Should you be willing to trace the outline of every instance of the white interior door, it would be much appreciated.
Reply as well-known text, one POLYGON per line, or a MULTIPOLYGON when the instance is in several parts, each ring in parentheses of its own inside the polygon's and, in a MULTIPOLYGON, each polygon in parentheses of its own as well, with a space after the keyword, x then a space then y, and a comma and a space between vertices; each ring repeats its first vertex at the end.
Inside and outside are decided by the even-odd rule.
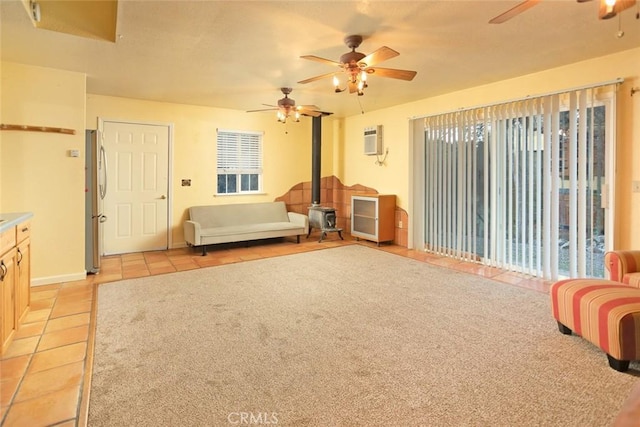
POLYGON ((103 212, 107 219, 103 225, 103 255, 168 249, 168 205, 169 145, 170 126, 162 125, 103 121, 101 140, 106 152, 107 162, 107 193, 103 201, 103 212))

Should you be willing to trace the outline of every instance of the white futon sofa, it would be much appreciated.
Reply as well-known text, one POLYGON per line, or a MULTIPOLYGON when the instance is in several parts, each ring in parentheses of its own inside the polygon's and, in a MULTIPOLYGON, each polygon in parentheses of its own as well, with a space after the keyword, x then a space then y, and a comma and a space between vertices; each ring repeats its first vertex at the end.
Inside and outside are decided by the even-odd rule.
POLYGON ((206 256, 206 246, 212 244, 246 241, 291 236, 296 236, 299 244, 300 235, 307 235, 310 227, 307 215, 287 211, 285 203, 281 201, 273 202, 196 206, 189 208, 189 218, 184 224, 184 232, 186 243, 191 246, 202 247, 202 254, 206 256))

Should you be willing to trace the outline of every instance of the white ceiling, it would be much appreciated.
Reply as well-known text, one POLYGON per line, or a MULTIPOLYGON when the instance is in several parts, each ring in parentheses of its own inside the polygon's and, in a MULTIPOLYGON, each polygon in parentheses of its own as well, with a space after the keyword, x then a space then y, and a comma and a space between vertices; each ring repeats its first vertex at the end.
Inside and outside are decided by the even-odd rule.
POLYGON ((572 0, 546 0, 504 24, 488 24, 488 20, 515 5, 520 1, 453 0, 395 1, 182 1, 120 0, 118 4, 117 41, 113 43, 34 28, 20 0, 1 0, 1 60, 87 73, 88 93, 244 110, 258 109, 281 98, 280 87, 289 86, 298 105, 311 104, 342 117, 426 98, 440 94, 497 81, 640 46, 640 21, 636 19, 637 6, 622 12, 619 18, 602 21, 597 19, 598 1, 582 3, 572 0), (418 74, 412 82, 372 76, 364 97, 347 93, 334 94, 329 78, 302 85, 297 81, 334 71, 329 65, 301 59, 300 55, 314 55, 334 60, 349 51, 342 40, 349 34, 361 34, 365 39, 358 50, 366 55, 384 45, 400 52, 399 56, 379 64, 383 67, 416 70, 418 74), (625 33, 623 38, 616 37, 620 24, 625 33))

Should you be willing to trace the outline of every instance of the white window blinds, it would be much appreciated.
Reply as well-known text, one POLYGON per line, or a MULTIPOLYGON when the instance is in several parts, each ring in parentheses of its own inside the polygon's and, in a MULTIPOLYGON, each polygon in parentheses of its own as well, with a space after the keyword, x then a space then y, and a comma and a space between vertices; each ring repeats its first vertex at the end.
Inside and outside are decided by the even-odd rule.
POLYGON ((602 102, 603 94, 613 96, 615 85, 607 84, 428 117, 424 123, 424 182, 420 186, 424 191, 424 242, 427 250, 461 259, 479 261, 489 265, 554 280, 560 276, 577 277, 603 277, 603 259, 606 221, 603 200, 606 195, 605 156, 605 142, 613 143, 614 132, 605 132, 608 124, 613 123, 614 102, 602 102))
POLYGON ((262 174, 262 132, 256 132, 218 130, 217 139, 217 170, 219 174, 237 173, 238 174, 262 174))

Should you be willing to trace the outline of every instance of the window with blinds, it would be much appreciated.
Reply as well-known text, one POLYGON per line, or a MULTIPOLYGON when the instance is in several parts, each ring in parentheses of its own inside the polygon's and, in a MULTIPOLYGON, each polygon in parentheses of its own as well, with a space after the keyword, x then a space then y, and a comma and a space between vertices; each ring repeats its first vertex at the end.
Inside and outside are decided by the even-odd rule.
POLYGON ((262 141, 263 133, 258 132, 218 130, 217 135, 217 194, 239 194, 260 192, 262 188, 262 141))
POLYGON ((462 259, 477 261, 493 266, 553 280, 563 277, 604 277, 604 254, 608 241, 606 233, 606 184, 610 179, 607 165, 614 139, 614 85, 594 87, 428 117, 424 119, 423 180, 419 185, 424 193, 423 202, 424 223, 420 225, 426 250, 462 259))

